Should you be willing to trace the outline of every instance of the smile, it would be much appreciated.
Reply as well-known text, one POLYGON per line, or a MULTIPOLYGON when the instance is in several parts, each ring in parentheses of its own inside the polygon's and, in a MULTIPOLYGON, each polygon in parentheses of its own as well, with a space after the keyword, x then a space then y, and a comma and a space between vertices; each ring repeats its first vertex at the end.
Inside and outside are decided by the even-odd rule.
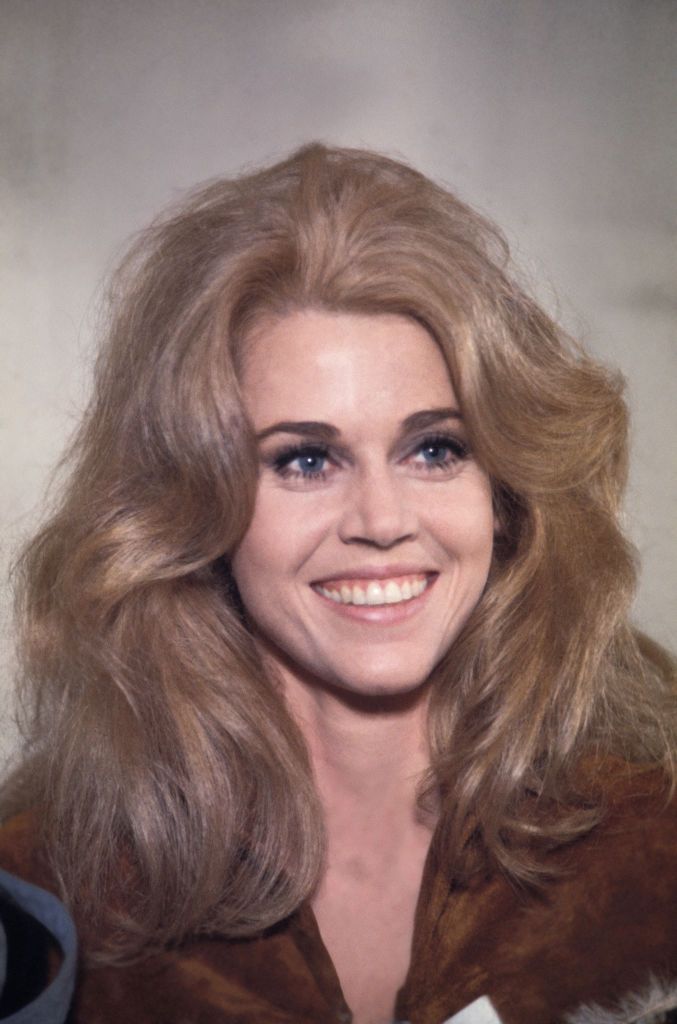
POLYGON ((379 606, 405 603, 421 595, 428 588, 432 578, 424 573, 409 576, 375 580, 338 580, 312 585, 320 594, 338 604, 365 606, 379 606))

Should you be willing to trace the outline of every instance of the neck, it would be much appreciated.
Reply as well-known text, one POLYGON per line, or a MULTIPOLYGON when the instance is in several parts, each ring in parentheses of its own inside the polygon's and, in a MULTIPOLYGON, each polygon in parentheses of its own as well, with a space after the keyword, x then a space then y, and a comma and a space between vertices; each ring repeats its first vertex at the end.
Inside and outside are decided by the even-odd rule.
POLYGON ((386 698, 355 696, 324 687, 314 686, 285 672, 283 679, 286 698, 308 745, 319 793, 325 809, 329 834, 344 829, 349 818, 353 830, 357 822, 364 821, 373 825, 389 823, 391 828, 409 828, 421 819, 417 807, 417 791, 422 775, 429 763, 426 735, 428 688, 422 688, 416 693, 386 698))

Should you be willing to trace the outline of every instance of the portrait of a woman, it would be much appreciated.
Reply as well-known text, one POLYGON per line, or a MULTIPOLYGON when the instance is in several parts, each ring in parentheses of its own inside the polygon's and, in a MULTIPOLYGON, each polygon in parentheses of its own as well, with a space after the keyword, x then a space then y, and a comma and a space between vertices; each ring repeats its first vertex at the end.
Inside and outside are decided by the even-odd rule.
POLYGON ((519 287, 500 232, 448 191, 405 164, 373 152, 311 144, 274 165, 202 187, 153 223, 138 239, 111 284, 109 324, 90 407, 69 453, 69 475, 58 505, 18 565, 26 743, 23 764, 6 785, 0 866, 63 900, 76 924, 80 952, 70 1018, 76 1024, 218 1024, 443 1023, 476 1003, 505 1024, 550 1024, 612 1009, 677 980, 677 814, 674 799, 677 699, 670 657, 629 623, 636 558, 618 523, 627 466, 627 419, 620 376, 595 361, 519 287))

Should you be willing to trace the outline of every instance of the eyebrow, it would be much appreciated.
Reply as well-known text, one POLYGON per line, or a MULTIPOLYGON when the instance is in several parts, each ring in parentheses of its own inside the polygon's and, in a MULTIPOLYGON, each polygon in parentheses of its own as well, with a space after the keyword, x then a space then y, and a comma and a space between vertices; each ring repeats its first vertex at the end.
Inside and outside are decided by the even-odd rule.
MULTIPOLYGON (((340 432, 334 425, 321 421, 281 421, 266 428, 257 434, 257 440, 261 441, 275 433, 285 433, 311 437, 328 442, 334 441, 340 436, 340 432)), ((454 419, 462 423, 462 416, 458 409, 451 407, 446 407, 419 411, 411 414, 405 418, 402 424, 402 432, 407 433, 415 430, 428 428, 443 420, 454 419)))
POLYGON ((414 430, 423 429, 432 426, 441 421, 451 419, 462 422, 463 418, 459 410, 452 407, 446 407, 420 411, 412 414, 403 421, 402 428, 403 432, 409 432, 414 430))

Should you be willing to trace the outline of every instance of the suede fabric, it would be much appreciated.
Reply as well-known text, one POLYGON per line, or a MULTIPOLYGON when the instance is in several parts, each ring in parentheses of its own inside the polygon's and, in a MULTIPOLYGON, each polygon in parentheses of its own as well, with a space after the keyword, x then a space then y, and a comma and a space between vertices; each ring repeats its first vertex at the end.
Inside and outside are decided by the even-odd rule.
MULTIPOLYGON (((416 1024, 439 1024, 479 997, 488 994, 504 1024, 554 1024, 583 1003, 615 1004, 630 991, 644 988, 651 974, 666 980, 677 978, 677 799, 666 806, 648 776, 627 778, 613 789, 604 823, 585 838, 550 855, 562 872, 538 895, 521 891, 503 877, 495 874, 464 888, 451 886, 428 857, 417 913, 410 970, 397 1002, 397 1018, 416 1024)), ((352 1019, 310 907, 306 906, 261 937, 243 941, 202 937, 131 966, 80 969, 71 1024, 114 1024, 125 1019, 140 1024, 345 1024, 352 1019)), ((33 841, 30 816, 21 816, 0 829, 0 866, 48 889, 54 888, 33 841)))

